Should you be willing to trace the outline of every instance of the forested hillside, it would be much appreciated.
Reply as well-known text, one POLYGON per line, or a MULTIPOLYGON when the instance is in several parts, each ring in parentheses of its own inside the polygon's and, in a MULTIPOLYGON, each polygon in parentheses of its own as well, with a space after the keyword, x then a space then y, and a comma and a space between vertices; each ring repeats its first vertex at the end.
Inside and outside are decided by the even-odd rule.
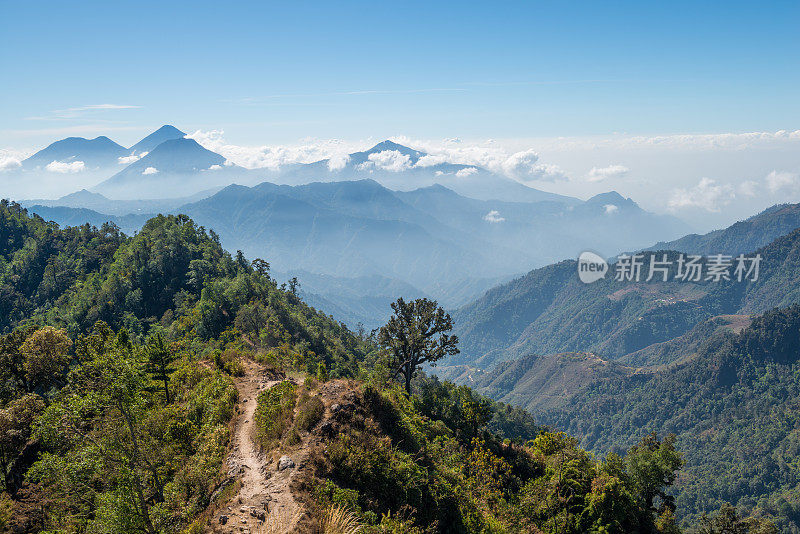
POLYGON ((800 449, 800 306, 767 312, 742 331, 734 334, 730 329, 713 330, 716 324, 701 326, 707 336, 697 335, 672 344, 684 360, 671 366, 640 371, 597 360, 594 355, 582 354, 531 357, 501 366, 478 383, 478 389, 496 398, 529 408, 538 420, 579 437, 581 445, 602 455, 609 451, 623 451, 649 432, 677 434, 677 447, 685 452, 686 464, 674 486, 679 516, 691 519, 726 502, 778 517, 783 532, 800 532, 800 465, 797 460, 800 449), (547 396, 530 385, 545 379, 551 383, 580 381, 569 390, 559 387, 560 395, 547 396), (577 375, 574 369, 593 364, 593 375, 577 375), (549 361, 548 369, 535 368, 549 361))
MULTIPOLYGON (((655 278, 647 282, 647 259, 640 281, 616 280, 614 274, 618 265, 611 264, 609 276, 592 284, 583 284, 578 280, 576 261, 567 261, 530 272, 526 276, 490 290, 480 299, 458 310, 454 315, 456 330, 461 339, 462 355, 451 360, 452 365, 463 363, 487 369, 494 363, 531 354, 548 354, 571 351, 593 351, 609 361, 685 334, 700 322, 721 315, 761 313, 775 307, 786 306, 800 301, 800 231, 796 230, 751 253, 762 257, 758 280, 746 279, 684 281, 676 279, 679 253, 674 251, 653 252, 660 261, 665 253, 671 265, 667 282, 655 278)), ((707 266, 709 259, 705 258, 702 265, 707 266)))
POLYGON ((670 242, 660 242, 647 250, 674 250, 687 253, 706 255, 721 254, 733 255, 750 252, 766 245, 779 237, 787 234, 800 227, 800 204, 781 204, 770 207, 766 210, 747 219, 736 223, 727 228, 716 230, 703 235, 691 234, 670 242))
MULTIPOLYGON (((194 532, 260 528, 306 532, 339 532, 343 521, 366 532, 679 532, 669 490, 684 461, 671 436, 646 435, 625 455, 596 459, 565 434, 546 431, 523 411, 484 398, 467 389, 418 375, 410 397, 387 373, 385 356, 371 337, 355 334, 300 301, 295 282, 280 287, 270 278, 268 263, 225 253, 215 236, 184 216, 155 217, 133 238, 110 226, 60 229, 7 202, 0 205, 3 335, 0 339, 0 436, 4 488, 0 498, 0 526, 8 532, 194 532), (278 503, 291 503, 300 515, 288 519, 268 500, 239 514, 236 496, 253 496, 252 482, 273 489, 278 503), (243 452, 242 439, 259 444, 250 451, 267 470, 257 472, 231 464, 243 452), (283 457, 275 468, 270 457, 296 452, 298 465, 283 457), (255 425, 253 434, 242 434, 242 424, 255 425)), ((740 517, 725 509, 713 517, 698 520, 697 527, 733 526, 745 532, 773 532, 768 522, 740 517)))
POLYGON ((222 249, 215 235, 199 228, 185 216, 154 217, 136 237, 126 237, 114 226, 61 228, 29 215, 16 204, 0 204, 0 238, 2 309, 0 424, 4 489, 0 523, 14 532, 81 532, 87 529, 108 532, 177 532, 186 527, 205 509, 218 482, 228 446, 229 426, 237 393, 232 378, 240 371, 242 352, 261 353, 266 362, 304 369, 331 368, 331 376, 355 376, 368 346, 340 324, 304 305, 289 287, 279 287, 270 279, 266 262, 231 256, 222 249))

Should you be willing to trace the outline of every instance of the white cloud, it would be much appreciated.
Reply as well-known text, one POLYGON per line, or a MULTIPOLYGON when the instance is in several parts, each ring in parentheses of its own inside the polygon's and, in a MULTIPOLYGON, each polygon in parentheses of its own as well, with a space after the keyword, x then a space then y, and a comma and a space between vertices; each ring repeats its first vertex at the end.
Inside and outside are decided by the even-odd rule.
POLYGON ((721 206, 727 205, 735 196, 733 189, 729 184, 719 185, 711 178, 702 178, 696 186, 686 189, 681 188, 673 190, 671 197, 668 203, 669 208, 673 210, 688 208, 700 208, 710 212, 716 212, 720 211, 721 206))
POLYGON ((767 186, 770 192, 775 193, 781 190, 795 185, 797 181, 797 175, 789 172, 781 172, 773 170, 765 178, 767 186))
POLYGON ((359 170, 368 170, 372 167, 392 172, 399 172, 407 170, 412 167, 410 156, 402 153, 396 150, 387 150, 370 154, 367 161, 358 166, 359 170))
POLYGON ((456 177, 466 177, 478 173, 478 169, 475 167, 469 167, 458 170, 455 174, 456 177))
POLYGON ((417 161, 415 167, 426 167, 446 163, 469 165, 484 169, 522 181, 539 181, 552 182, 568 180, 567 175, 559 166, 540 162, 539 154, 532 149, 509 151, 499 143, 491 139, 476 143, 455 142, 447 139, 442 142, 414 140, 404 137, 392 137, 394 141, 428 153, 417 161))
POLYGON ((740 183, 737 189, 738 193, 746 197, 755 197, 758 192, 758 182, 751 180, 747 180, 741 183, 740 183))
POLYGON ((537 153, 531 149, 517 152, 508 157, 501 165, 504 174, 510 177, 525 181, 540 181, 553 182, 567 179, 566 174, 556 165, 538 163, 539 157, 537 153))
POLYGON ((596 182, 605 180, 611 178, 620 178, 626 175, 630 171, 627 167, 620 165, 610 165, 606 167, 593 167, 587 175, 587 180, 590 182, 596 182))
MULTIPOLYGON (((537 154, 532 150, 509 152, 491 139, 477 144, 469 144, 459 140, 448 139, 440 142, 415 141, 404 137, 391 137, 393 141, 424 151, 428 154, 420 158, 413 167, 429 167, 445 163, 470 165, 521 180, 555 181, 567 179, 564 171, 556 165, 541 163, 537 154)), ((299 144, 271 146, 239 146, 226 142, 223 130, 196 131, 185 137, 193 139, 206 148, 222 155, 230 162, 248 169, 265 168, 276 170, 288 165, 328 160, 329 170, 336 171, 350 153, 362 150, 375 144, 375 140, 345 141, 336 139, 320 140, 311 138, 301 140, 299 144)), ((360 166, 361 170, 385 169, 397 172, 411 168, 410 158, 396 151, 384 151, 392 154, 372 154, 368 162, 360 166)))
POLYGON ((21 167, 21 160, 11 157, 6 157, 0 156, 0 172, 9 171, 21 167))
POLYGON ((145 175, 153 175, 158 173, 159 172, 157 168, 153 167, 148 167, 143 170, 142 174, 145 175))
POLYGON ((208 169, 205 169, 209 171, 221 170, 223 167, 217 164, 213 164, 215 165, 211 165, 208 169))
POLYGON ((86 167, 83 161, 76 161, 66 162, 54 161, 46 165, 46 170, 49 172, 66 174, 69 173, 77 173, 85 170, 86 167))
POLYGON ((21 163, 29 154, 25 152, 18 151, 10 149, 0 149, 0 172, 10 171, 21 167, 21 163))
POLYGON ((288 165, 302 163, 309 163, 328 159, 340 161, 350 153, 362 150, 369 141, 345 141, 336 139, 322 140, 311 138, 302 139, 298 144, 292 144, 272 146, 239 146, 228 143, 224 138, 224 131, 220 130, 203 131, 198 130, 185 137, 193 139, 206 149, 216 152, 226 158, 226 164, 234 164, 248 169, 265 168, 275 170, 288 165))
POLYGON ((118 158, 118 163, 122 165, 127 165, 132 163, 140 159, 148 154, 148 152, 143 152, 139 154, 132 154, 128 156, 123 156, 118 158))
POLYGON ((617 205, 611 204, 606 204, 604 205, 605 213, 608 214, 613 214, 619 211, 619 207, 617 205))
POLYGON ((334 172, 343 170, 346 167, 350 160, 350 156, 347 154, 336 154, 328 159, 327 166, 330 171, 334 172))
POLYGON ((483 220, 492 223, 500 223, 505 221, 505 218, 501 217, 499 212, 496 210, 490 210, 485 216, 484 214, 483 220))
POLYGON ((448 157, 444 154, 426 154, 418 159, 414 167, 429 167, 438 165, 450 162, 448 157))
POLYGON ((26 120, 43 120, 66 119, 73 119, 81 117, 85 115, 92 114, 97 115, 97 112, 101 112, 121 110, 140 109, 141 106, 134 105, 112 104, 94 104, 54 110, 43 116, 38 116, 26 117, 26 120))

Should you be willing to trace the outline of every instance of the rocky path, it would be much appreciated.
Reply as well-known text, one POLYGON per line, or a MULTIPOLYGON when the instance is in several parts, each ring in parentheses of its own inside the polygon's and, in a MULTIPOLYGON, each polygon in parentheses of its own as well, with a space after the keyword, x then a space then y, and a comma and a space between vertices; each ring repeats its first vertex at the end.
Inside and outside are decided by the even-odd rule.
MULTIPOLYGON (((209 531, 214 533, 265 534, 282 534, 293 532, 303 512, 302 504, 297 501, 291 491, 292 484, 306 467, 312 447, 320 442, 320 434, 312 432, 302 434, 300 443, 282 452, 274 451, 264 454, 255 442, 256 428, 254 417, 257 406, 258 393, 278 384, 281 380, 268 376, 264 368, 254 361, 244 361, 245 375, 236 379, 236 386, 239 392, 238 413, 233 432, 231 451, 226 461, 228 470, 228 484, 237 484, 236 493, 220 507, 211 519, 209 531)), ((348 388, 338 380, 320 385, 318 392, 326 407, 324 416, 317 428, 325 424, 337 408, 348 388)))

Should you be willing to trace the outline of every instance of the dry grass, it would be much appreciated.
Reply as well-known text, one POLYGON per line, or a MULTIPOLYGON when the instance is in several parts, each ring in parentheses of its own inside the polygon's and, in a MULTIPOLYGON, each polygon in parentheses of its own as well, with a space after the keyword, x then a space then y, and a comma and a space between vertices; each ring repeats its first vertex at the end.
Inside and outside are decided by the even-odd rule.
POLYGON ((275 510, 267 515, 263 524, 258 527, 257 534, 288 534, 291 530, 299 522, 302 512, 300 509, 294 509, 291 512, 285 509, 280 510, 275 510))
POLYGON ((327 510, 321 524, 321 530, 322 534, 356 534, 362 531, 362 526, 354 513, 342 506, 333 505, 327 510))

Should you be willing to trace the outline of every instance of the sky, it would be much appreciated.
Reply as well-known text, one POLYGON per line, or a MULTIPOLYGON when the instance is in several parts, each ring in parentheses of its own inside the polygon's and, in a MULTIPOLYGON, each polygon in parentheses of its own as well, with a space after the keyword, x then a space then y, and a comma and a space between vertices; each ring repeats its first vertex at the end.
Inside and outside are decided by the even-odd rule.
POLYGON ((800 81, 800 2, 335 2, 53 2, 0 0, 0 159, 20 158, 62 137, 107 135, 127 147, 165 122, 227 146, 264 151, 264 147, 316 147, 309 151, 358 146, 391 137, 455 155, 536 152, 538 163, 559 168, 546 180, 533 181, 533 187, 584 197, 614 188, 652 211, 674 213, 702 228, 723 224, 779 201, 800 200, 800 107, 796 91, 800 81))

